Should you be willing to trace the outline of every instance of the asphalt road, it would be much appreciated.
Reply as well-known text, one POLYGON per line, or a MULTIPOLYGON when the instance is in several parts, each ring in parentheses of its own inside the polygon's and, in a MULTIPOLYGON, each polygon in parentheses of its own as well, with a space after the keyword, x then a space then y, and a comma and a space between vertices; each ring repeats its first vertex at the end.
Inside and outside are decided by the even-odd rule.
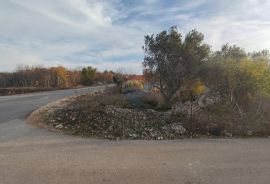
POLYGON ((6 96, 0 96, 0 124, 7 121, 19 118, 24 118, 30 113, 34 110, 48 103, 67 97, 76 95, 83 94, 90 92, 94 92, 105 88, 105 86, 100 86, 96 87, 92 87, 76 89, 65 90, 57 91, 44 92, 29 94, 22 95, 6 96))
MULTIPOLYGON (((138 184, 156 184, 160 183, 191 184, 270 184, 270 139, 186 139, 170 141, 115 141, 86 139, 53 133, 46 130, 30 126, 24 122, 24 118, 33 110, 45 104, 58 99, 77 94, 79 93, 73 90, 52 92, 6 97, 0 97, 0 184, 35 184, 40 183, 49 184, 93 184, 97 183, 138 184)), ((81 93, 97 90, 97 88, 88 88, 79 92, 81 93)))

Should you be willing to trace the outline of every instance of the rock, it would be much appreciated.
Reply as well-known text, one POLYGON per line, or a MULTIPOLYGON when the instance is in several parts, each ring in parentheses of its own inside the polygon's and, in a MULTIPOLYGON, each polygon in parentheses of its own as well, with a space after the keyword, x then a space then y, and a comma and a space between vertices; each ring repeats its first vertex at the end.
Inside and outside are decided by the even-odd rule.
POLYGON ((216 104, 219 100, 220 98, 219 96, 215 94, 216 95, 209 95, 205 94, 201 96, 198 100, 198 106, 201 107, 206 107, 210 105, 216 104))
POLYGON ((226 130, 225 129, 222 133, 222 136, 223 134, 226 138, 227 137, 231 138, 233 136, 232 133, 231 133, 226 130))
POLYGON ((61 124, 59 124, 55 126, 55 128, 60 129, 64 128, 63 127, 63 125, 61 124))
POLYGON ((179 112, 183 113, 187 115, 194 114, 197 112, 199 112, 201 109, 197 103, 197 101, 192 101, 194 102, 188 101, 187 101, 183 103, 181 102, 177 102, 174 106, 173 108, 175 112, 179 112))
POLYGON ((230 139, 233 135, 231 133, 227 132, 225 134, 226 137, 230 137, 230 139))
POLYGON ((252 136, 253 135, 253 131, 249 130, 245 133, 249 136, 252 136))
POLYGON ((182 135, 186 133, 186 129, 182 126, 183 125, 179 123, 175 123, 171 125, 171 129, 173 130, 178 134, 182 135))
POLYGON ((55 120, 53 119, 50 120, 51 123, 55 123, 55 120))
POLYGON ((183 108, 183 103, 181 102, 177 102, 174 107, 174 110, 177 112, 181 112, 183 108))

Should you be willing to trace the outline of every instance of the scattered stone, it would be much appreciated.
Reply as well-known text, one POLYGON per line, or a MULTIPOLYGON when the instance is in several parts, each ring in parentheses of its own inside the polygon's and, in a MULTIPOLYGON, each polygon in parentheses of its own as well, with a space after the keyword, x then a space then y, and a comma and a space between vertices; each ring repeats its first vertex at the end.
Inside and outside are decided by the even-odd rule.
POLYGON ((248 130, 246 134, 249 136, 252 136, 253 135, 253 131, 249 130, 248 130))
POLYGON ((234 136, 230 133, 228 132, 227 132, 226 131, 225 136, 230 138, 234 136))
POLYGON ((174 130, 176 134, 180 135, 184 135, 186 133, 186 129, 183 127, 181 123, 173 123, 171 126, 172 130, 174 130))
POLYGON ((60 129, 64 128, 63 127, 63 125, 61 124, 59 124, 55 126, 55 128, 60 129))
POLYGON ((170 118, 173 113, 167 112, 161 112, 150 109, 136 109, 124 108, 114 105, 98 106, 92 109, 86 108, 71 108, 77 104, 75 101, 75 104, 63 109, 59 109, 50 114, 46 119, 47 124, 52 124, 54 128, 60 129, 66 133, 80 135, 87 137, 99 137, 116 140, 121 139, 145 139, 149 140, 158 139, 156 140, 172 139, 184 135, 186 130, 180 122, 176 122, 172 123, 170 118))

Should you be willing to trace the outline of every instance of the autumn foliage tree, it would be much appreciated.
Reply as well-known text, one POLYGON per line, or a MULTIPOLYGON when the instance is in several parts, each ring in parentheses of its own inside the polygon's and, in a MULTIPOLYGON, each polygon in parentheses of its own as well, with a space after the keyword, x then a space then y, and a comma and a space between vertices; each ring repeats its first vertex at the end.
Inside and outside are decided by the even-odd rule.
POLYGON ((95 77, 95 81, 99 83, 112 83, 113 81, 113 77, 115 73, 116 72, 110 71, 104 70, 106 71, 102 72, 97 71, 95 77))

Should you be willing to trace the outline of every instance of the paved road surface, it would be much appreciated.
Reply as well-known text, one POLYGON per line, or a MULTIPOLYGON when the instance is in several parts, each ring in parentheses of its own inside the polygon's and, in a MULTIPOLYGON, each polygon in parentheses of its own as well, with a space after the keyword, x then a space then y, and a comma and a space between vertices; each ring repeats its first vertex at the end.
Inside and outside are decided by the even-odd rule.
MULTIPOLYGON (((27 114, 40 106, 52 101, 75 94, 74 90, 67 91, 52 92, 10 97, 0 97, 0 184, 62 184, 73 184, 77 183, 88 184, 102 183, 133 184, 156 184, 160 183, 193 184, 247 184, 251 183, 262 184, 270 184, 270 139, 187 139, 171 141, 114 141, 85 139, 52 133, 45 130, 32 127, 23 121, 27 114)), ((89 91, 98 90, 92 88, 83 89, 89 91)))

